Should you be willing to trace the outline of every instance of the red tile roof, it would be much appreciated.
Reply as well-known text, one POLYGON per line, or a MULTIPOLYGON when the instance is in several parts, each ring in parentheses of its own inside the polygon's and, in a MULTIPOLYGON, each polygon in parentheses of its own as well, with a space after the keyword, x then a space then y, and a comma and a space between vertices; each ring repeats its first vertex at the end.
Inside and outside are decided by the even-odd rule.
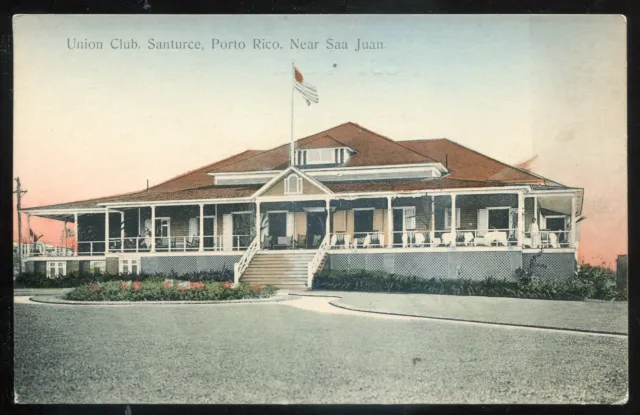
MULTIPOLYGON (((451 173, 442 179, 419 181, 394 181, 325 183, 328 188, 337 193, 351 192, 402 191, 473 187, 492 187, 520 183, 557 186, 558 184, 535 174, 503 163, 447 139, 395 141, 353 123, 349 122, 295 141, 297 148, 321 148, 343 146, 351 147, 356 152, 348 161, 345 167, 390 165, 439 162, 447 166, 451 173)), ((179 200, 249 197, 259 189, 261 185, 239 186, 213 186, 214 177, 207 173, 281 170, 289 166, 289 143, 267 150, 248 150, 165 181, 146 190, 80 201, 24 209, 59 209, 96 207, 98 203, 119 202, 179 200)))
POLYGON ((448 139, 436 139, 400 141, 398 143, 438 160, 450 170, 449 178, 474 181, 499 181, 513 183, 544 183, 544 179, 525 171, 506 164, 477 152, 448 139))

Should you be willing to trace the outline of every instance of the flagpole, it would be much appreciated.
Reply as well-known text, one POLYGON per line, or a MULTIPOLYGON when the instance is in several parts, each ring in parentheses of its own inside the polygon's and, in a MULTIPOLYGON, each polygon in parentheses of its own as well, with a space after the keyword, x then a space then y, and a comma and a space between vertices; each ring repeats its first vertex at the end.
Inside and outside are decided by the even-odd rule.
POLYGON ((294 93, 295 71, 295 66, 292 60, 292 74, 291 79, 292 85, 291 94, 291 131, 290 154, 290 166, 293 167, 294 165, 294 128, 293 124, 294 110, 294 93))

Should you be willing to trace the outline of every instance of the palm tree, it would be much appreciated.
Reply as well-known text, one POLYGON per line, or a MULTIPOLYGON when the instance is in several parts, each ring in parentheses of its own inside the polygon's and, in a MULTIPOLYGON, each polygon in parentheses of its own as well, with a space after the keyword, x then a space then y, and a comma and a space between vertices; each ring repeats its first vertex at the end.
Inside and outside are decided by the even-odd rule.
POLYGON ((35 252, 38 240, 39 240, 45 235, 41 234, 39 235, 35 233, 32 229, 29 229, 30 236, 32 240, 34 253, 35 252))

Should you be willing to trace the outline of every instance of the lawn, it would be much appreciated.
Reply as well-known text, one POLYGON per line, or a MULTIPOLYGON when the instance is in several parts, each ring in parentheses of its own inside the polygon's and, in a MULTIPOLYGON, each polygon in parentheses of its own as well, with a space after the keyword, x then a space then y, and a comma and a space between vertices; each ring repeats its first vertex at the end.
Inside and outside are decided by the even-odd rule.
POLYGON ((608 403, 623 399, 627 388, 627 339, 622 338, 461 325, 429 321, 397 321, 367 317, 324 314, 297 309, 284 303, 230 305, 92 306, 15 305, 15 388, 20 403, 457 403, 608 403))

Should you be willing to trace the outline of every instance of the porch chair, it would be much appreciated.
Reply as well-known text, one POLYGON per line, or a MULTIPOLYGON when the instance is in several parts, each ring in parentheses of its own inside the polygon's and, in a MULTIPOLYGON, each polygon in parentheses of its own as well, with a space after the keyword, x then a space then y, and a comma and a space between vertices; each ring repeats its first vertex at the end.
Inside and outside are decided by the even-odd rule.
POLYGON ((380 247, 384 247, 385 245, 385 237, 384 233, 378 233, 378 242, 380 247))
POLYGON ((333 248, 336 244, 338 240, 338 236, 337 234, 333 234, 331 237, 330 242, 330 247, 332 247, 333 248))
POLYGON ((549 235, 549 245, 553 248, 558 248, 559 246, 558 241, 558 237, 555 232, 550 232, 549 235))
POLYGON ((474 239, 474 236, 472 232, 465 232, 464 235, 464 245, 466 246, 470 246, 472 243, 474 239))
POLYGON ((416 233, 415 236, 415 245, 419 247, 424 247, 425 243, 425 236, 421 233, 416 233))
POLYGON ((263 237, 263 241, 262 245, 263 249, 272 249, 273 247, 271 243, 271 237, 268 235, 264 235, 263 237))
POLYGON ((312 242, 312 248, 314 249, 318 248, 321 242, 321 235, 313 235, 312 242))
POLYGON ((363 248, 368 248, 370 246, 371 242, 371 237, 368 233, 364 238, 362 245, 363 248))
POLYGON ((402 237, 402 247, 404 248, 408 247, 408 234, 405 232, 403 232, 402 237))
POLYGON ((345 234, 344 237, 344 248, 347 249, 348 249, 351 243, 351 236, 349 234, 345 234))
POLYGON ((442 244, 444 244, 446 246, 452 245, 454 242, 452 233, 443 233, 442 236, 442 244))
POLYGON ((303 234, 298 234, 297 237, 297 239, 295 243, 295 248, 300 249, 306 249, 307 247, 307 235, 303 234))

